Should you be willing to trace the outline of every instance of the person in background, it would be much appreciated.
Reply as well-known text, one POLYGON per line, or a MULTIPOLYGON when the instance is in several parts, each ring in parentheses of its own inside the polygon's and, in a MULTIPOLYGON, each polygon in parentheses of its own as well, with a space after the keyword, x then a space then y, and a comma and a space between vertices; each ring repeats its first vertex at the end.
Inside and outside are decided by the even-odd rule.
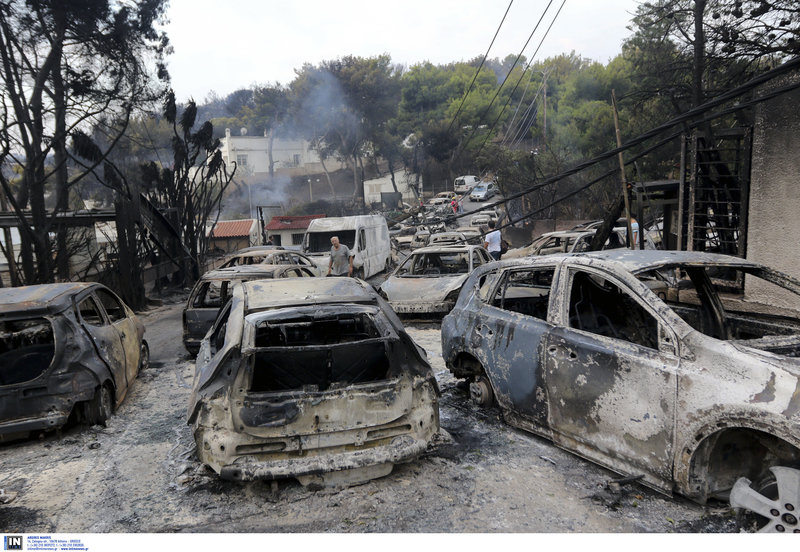
POLYGON ((631 215, 630 222, 631 226, 632 242, 632 249, 639 249, 640 246, 639 241, 639 224, 637 220, 631 215))
POLYGON ((347 276, 352 277, 353 273, 353 260, 354 254, 346 245, 340 244, 338 236, 333 236, 330 241, 332 245, 330 255, 329 267, 327 276, 347 276))
POLYGON ((488 224, 490 231, 485 238, 484 247, 495 260, 499 261, 501 257, 501 245, 502 237, 500 231, 495 229, 496 224, 494 220, 490 220, 488 224))

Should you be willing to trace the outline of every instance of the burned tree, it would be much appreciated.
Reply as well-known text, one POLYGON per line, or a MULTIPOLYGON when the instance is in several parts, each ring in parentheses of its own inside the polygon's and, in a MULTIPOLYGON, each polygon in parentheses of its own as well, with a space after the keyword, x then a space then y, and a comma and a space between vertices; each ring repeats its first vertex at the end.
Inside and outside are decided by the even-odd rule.
POLYGON ((146 201, 171 215, 170 223, 180 241, 181 277, 186 285, 190 285, 200 277, 207 249, 205 230, 207 222, 218 215, 222 197, 234 175, 235 169, 229 173, 222 159, 219 140, 213 138, 213 126, 207 120, 193 133, 197 114, 196 103, 191 99, 179 117, 174 93, 170 90, 164 103, 164 116, 172 127, 173 168, 158 167, 154 162, 142 165, 143 184, 146 190, 146 201))
POLYGON ((156 76, 166 80, 167 73, 160 61, 168 48, 167 36, 155 29, 166 8, 165 0, 139 0, 120 4, 104 0, 89 3, 77 0, 10 0, 0 4, 0 77, 4 89, 0 133, 0 153, 5 164, 19 167, 20 178, 14 183, 3 173, 0 184, 10 207, 18 215, 22 247, 21 253, 22 277, 25 283, 41 283, 69 277, 66 255, 67 231, 56 224, 57 214, 69 208, 69 191, 76 183, 96 171, 125 129, 125 124, 136 106, 160 96, 162 92, 152 86, 156 76), (69 141, 79 130, 97 127, 108 134, 107 146, 96 161, 88 164, 76 159, 68 149, 69 141), (113 127, 107 124, 110 119, 116 123, 113 127), (51 237, 57 231, 55 244, 51 237))

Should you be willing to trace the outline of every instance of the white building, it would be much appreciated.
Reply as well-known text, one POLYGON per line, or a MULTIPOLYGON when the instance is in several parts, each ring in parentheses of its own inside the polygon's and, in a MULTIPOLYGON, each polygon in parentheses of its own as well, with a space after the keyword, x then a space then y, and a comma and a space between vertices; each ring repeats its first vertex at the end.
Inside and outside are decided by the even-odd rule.
MULTIPOLYGON (((393 192, 395 191, 391 181, 391 175, 388 174, 381 177, 364 181, 364 194, 366 205, 381 202, 381 192, 393 192)), ((395 173, 395 183, 397 187, 397 191, 402 194, 403 201, 412 205, 417 204, 419 200, 415 191, 417 183, 416 175, 405 171, 399 171, 395 173)), ((421 186, 421 177, 420 179, 420 188, 421 186)))
MULTIPOLYGON (((233 136, 227 127, 220 147, 223 159, 228 164, 235 162, 238 166, 237 173, 243 176, 263 176, 269 173, 269 136, 249 136, 245 135, 233 136)), ((310 148, 308 140, 294 140, 275 138, 272 145, 272 157, 276 174, 291 176, 310 174, 324 172, 317 152, 310 148)), ((326 161, 326 167, 330 172, 344 167, 344 165, 332 159, 326 161)))

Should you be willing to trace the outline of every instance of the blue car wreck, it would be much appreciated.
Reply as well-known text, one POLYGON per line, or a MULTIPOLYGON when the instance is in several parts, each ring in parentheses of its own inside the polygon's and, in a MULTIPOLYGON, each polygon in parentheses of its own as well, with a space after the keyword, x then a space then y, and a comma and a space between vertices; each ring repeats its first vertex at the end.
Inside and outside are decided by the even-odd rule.
POLYGON ((764 510, 760 497, 780 505, 766 509, 766 516, 789 532, 798 529, 796 515, 789 512, 800 506, 800 478, 785 473, 800 474, 800 426, 800 282, 761 265, 739 258, 705 253, 621 250, 503 261, 478 268, 466 282, 452 312, 442 320, 442 352, 448 368, 457 377, 469 380, 471 400, 482 405, 497 404, 508 423, 552 440, 554 444, 624 475, 641 476, 642 483, 665 494, 676 492, 703 504, 710 497, 727 499, 739 478, 737 505, 764 510), (789 468, 777 479, 771 467, 789 468), (759 303, 762 297, 781 297, 770 304, 759 303))

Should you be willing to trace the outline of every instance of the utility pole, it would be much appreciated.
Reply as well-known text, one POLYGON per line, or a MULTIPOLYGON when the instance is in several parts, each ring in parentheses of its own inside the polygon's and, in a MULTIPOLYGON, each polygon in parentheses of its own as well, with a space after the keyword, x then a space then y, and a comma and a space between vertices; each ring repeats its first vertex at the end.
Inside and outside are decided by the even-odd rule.
MULTIPOLYGON (((631 249, 636 249, 636 245, 632 231, 630 209, 628 192, 625 174, 624 160, 621 150, 618 154, 618 158, 620 166, 622 192, 624 200, 625 212, 627 224, 627 230, 631 249)), ((618 149, 622 145, 617 106, 615 94, 615 90, 612 88, 612 101, 616 138, 618 149)))
POLYGON ((547 73, 543 72, 544 79, 543 82, 543 86, 544 90, 543 99, 544 112, 543 117, 543 142, 546 147, 547 139, 546 131, 547 125, 547 73))

